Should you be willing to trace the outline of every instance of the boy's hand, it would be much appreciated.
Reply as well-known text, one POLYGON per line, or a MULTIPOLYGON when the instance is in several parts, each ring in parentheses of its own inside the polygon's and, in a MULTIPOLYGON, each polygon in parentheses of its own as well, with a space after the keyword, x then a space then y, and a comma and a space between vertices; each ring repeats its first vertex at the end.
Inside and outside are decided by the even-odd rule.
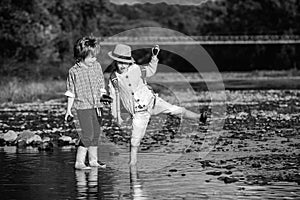
POLYGON ((200 116, 200 117, 199 121, 204 124, 206 123, 208 117, 207 116, 207 111, 203 111, 200 116))
POLYGON ((111 103, 112 103, 113 100, 109 95, 103 94, 100 101, 105 105, 107 105, 111 103))
POLYGON ((118 125, 121 126, 123 122, 123 120, 120 116, 117 120, 118 125))
POLYGON ((155 45, 152 49, 152 54, 153 56, 157 56, 160 51, 159 45, 155 45))
POLYGON ((65 115, 65 121, 69 122, 73 120, 74 117, 70 110, 67 110, 66 114, 65 115))

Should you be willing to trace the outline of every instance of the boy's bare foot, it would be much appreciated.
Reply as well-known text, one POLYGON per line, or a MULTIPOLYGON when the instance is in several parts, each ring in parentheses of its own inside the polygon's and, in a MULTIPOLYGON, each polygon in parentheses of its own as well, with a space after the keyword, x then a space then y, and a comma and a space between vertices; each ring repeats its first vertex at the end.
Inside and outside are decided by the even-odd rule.
POLYGON ((200 115, 199 121, 204 124, 206 123, 207 119, 207 111, 202 111, 200 115))

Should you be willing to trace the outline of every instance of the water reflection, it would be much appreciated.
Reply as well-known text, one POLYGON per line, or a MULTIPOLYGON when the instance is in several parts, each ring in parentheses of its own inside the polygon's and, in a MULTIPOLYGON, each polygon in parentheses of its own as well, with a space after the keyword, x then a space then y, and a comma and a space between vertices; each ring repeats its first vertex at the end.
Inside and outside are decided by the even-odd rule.
MULTIPOLYGON (((115 171, 107 169, 103 171, 101 169, 93 168, 90 170, 74 170, 76 182, 76 199, 80 200, 85 199, 91 200, 92 199, 98 199, 99 197, 103 197, 106 199, 119 199, 142 200, 148 200, 147 195, 146 195, 142 184, 142 180, 139 178, 137 166, 131 166, 129 169, 129 178, 130 184, 127 185, 125 180, 121 181, 113 179, 110 175, 116 176, 115 171), (129 191, 126 186, 130 187, 129 191), (108 189, 110 185, 112 188, 108 189)), ((122 173, 119 178, 123 178, 126 179, 125 174, 126 173, 122 173)))
POLYGON ((98 170, 97 168, 93 168, 90 170, 75 170, 76 183, 77 189, 77 194, 76 199, 98 199, 98 170))
POLYGON ((137 167, 136 165, 132 165, 131 167, 130 165, 130 181, 131 191, 133 199, 134 200, 144 200, 148 199, 144 193, 145 193, 143 189, 142 182, 142 181, 140 178, 139 180, 137 167))
POLYGON ((0 147, 0 182, 1 200, 12 199, 24 200, 81 199, 98 199, 113 200, 117 199, 128 200, 167 199, 252 199, 299 199, 299 185, 296 183, 283 183, 277 182, 264 186, 246 185, 242 182, 238 182, 230 184, 226 184, 216 178, 206 174, 201 168, 196 166, 197 163, 192 160, 176 163, 172 167, 151 172, 142 171, 143 167, 135 166, 128 168, 127 162, 119 164, 127 167, 127 171, 117 171, 121 167, 114 163, 107 163, 109 167, 106 169, 99 169, 95 168, 87 171, 82 171, 74 170, 75 154, 75 150, 71 149, 68 151, 56 148, 51 152, 39 152, 33 148, 29 148, 19 149, 15 147, 0 147))

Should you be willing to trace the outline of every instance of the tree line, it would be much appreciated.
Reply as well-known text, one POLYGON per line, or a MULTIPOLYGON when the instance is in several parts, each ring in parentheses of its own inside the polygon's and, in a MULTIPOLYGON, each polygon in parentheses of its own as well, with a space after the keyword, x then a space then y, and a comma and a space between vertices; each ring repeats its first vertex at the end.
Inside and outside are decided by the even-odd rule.
MULTIPOLYGON (((73 63, 72 50, 74 41, 83 35, 110 36, 129 29, 146 26, 153 26, 169 28, 183 33, 187 35, 230 35, 281 34, 300 35, 300 0, 230 0, 210 1, 200 6, 169 5, 165 3, 155 4, 115 5, 106 0, 22 0, 0 0, 0 7, 0 58, 0 72, 2 76, 13 76, 43 78, 49 76, 53 78, 64 78, 68 68, 73 63)), ((251 45, 249 46, 213 46, 205 47, 216 62, 221 71, 232 70, 277 69, 299 68, 299 45, 251 45)), ((176 59, 173 55, 172 59, 165 58, 176 64, 176 59)), ((176 70, 181 70, 179 66, 175 66, 176 70)))

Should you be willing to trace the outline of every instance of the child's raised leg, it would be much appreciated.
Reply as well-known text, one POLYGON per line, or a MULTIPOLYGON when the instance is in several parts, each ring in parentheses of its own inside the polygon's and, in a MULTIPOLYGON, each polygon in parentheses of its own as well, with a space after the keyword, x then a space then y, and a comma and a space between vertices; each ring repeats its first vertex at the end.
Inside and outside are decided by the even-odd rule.
POLYGON ((201 114, 195 113, 191 111, 184 108, 182 108, 182 114, 184 118, 191 119, 196 119, 196 120, 200 118, 201 114))

